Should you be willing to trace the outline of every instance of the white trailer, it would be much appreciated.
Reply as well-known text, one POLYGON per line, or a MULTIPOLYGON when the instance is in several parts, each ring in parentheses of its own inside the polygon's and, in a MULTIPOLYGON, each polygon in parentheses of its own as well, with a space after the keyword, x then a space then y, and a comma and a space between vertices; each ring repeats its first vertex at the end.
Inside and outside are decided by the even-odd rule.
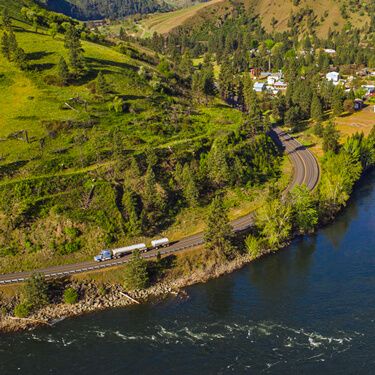
POLYGON ((169 245, 170 242, 168 238, 164 238, 160 239, 151 241, 151 244, 153 248, 165 247, 169 245))
POLYGON ((138 244, 137 244, 125 247, 119 248, 112 250, 112 254, 114 258, 116 258, 132 253, 137 250, 143 252, 147 251, 147 247, 146 244, 142 243, 138 244))

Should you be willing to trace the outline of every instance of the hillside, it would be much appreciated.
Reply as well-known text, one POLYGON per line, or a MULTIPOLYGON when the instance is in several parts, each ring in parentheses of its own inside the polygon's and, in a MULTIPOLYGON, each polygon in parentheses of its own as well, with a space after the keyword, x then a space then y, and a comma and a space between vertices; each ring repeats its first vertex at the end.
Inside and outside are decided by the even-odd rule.
POLYGON ((140 27, 143 31, 141 35, 146 36, 154 32, 164 34, 169 32, 179 26, 186 25, 186 26, 204 24, 206 21, 214 18, 223 19, 230 16, 238 7, 243 5, 251 14, 258 15, 265 29, 270 32, 274 30, 282 32, 290 29, 292 25, 299 27, 299 31, 306 32, 311 29, 316 30, 317 35, 321 37, 326 37, 329 30, 340 30, 349 22, 354 26, 361 28, 371 21, 369 15, 370 10, 369 5, 346 0, 304 0, 298 1, 286 0, 244 0, 237 2, 226 0, 215 0, 210 2, 179 11, 175 12, 170 12, 162 15, 156 14, 148 16, 144 20, 140 22, 140 27))
POLYGON ((225 1, 223 0, 212 0, 207 2, 202 3, 189 7, 171 12, 160 14, 154 14, 149 16, 145 18, 139 23, 140 35, 142 37, 146 37, 151 35, 155 32, 162 34, 166 34, 178 26, 183 24, 192 18, 196 15, 203 9, 225 1))
POLYGON ((49 9, 72 17, 81 20, 94 20, 106 18, 111 19, 121 19, 127 16, 135 14, 145 14, 170 11, 176 9, 188 7, 201 1, 195 0, 100 0, 95 2, 88 0, 37 0, 49 9))
POLYGON ((208 205, 216 191, 224 193, 230 216, 234 217, 248 212, 258 204, 266 184, 278 178, 280 170, 279 152, 271 140, 262 133, 250 141, 238 132, 244 122, 244 115, 218 99, 193 98, 186 81, 177 74, 167 59, 133 43, 121 43, 116 46, 109 45, 97 34, 88 31, 83 24, 36 8, 22 14, 37 16, 38 22, 31 25, 15 7, 11 27, 2 27, 1 36, 14 34, 18 48, 9 55, 0 54, 0 105, 2 112, 0 119, 0 267, 3 272, 19 269, 28 269, 89 259, 101 249, 149 239, 164 234, 173 240, 202 229, 208 205), (246 186, 255 186, 254 190, 246 190, 246 186))
POLYGON ((154 12, 171 10, 173 8, 162 0, 102 0, 93 2, 89 0, 37 0, 50 10, 61 13, 80 20, 96 20, 105 18, 114 19, 119 19, 132 14, 145 14, 154 12))
POLYGON ((276 28, 279 31, 284 31, 290 28, 291 24, 289 21, 291 14, 297 15, 295 22, 301 22, 302 18, 305 25, 305 31, 308 27, 308 22, 316 23, 316 29, 319 36, 326 36, 330 28, 333 30, 341 30, 348 21, 359 29, 369 22, 369 17, 366 11, 366 4, 354 1, 342 0, 302 0, 298 1, 284 0, 248 0, 246 5, 254 9, 255 14, 259 15, 262 22, 267 31, 271 31, 276 28), (313 12, 311 18, 302 12, 306 9, 311 9, 313 12), (272 18, 277 22, 272 27, 272 18))

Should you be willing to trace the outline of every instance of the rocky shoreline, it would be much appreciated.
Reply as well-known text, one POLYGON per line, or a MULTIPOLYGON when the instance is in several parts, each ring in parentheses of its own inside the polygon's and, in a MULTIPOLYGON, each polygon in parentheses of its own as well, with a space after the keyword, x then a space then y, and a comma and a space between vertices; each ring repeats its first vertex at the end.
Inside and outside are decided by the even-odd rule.
MULTIPOLYGON (((161 282, 154 285, 147 289, 129 292, 124 289, 121 285, 105 285, 105 294, 99 289, 98 285, 93 282, 80 282, 73 280, 68 285, 73 287, 78 291, 81 298, 77 303, 71 305, 63 303, 58 303, 49 305, 33 313, 27 318, 18 318, 8 315, 1 315, 0 320, 0 332, 7 333, 33 329, 42 326, 52 326, 63 319, 78 316, 85 314, 110 308, 124 307, 146 302, 156 298, 165 298, 170 295, 177 296, 184 293, 183 288, 194 284, 201 283, 234 271, 254 260, 250 255, 246 254, 237 257, 234 259, 221 264, 217 264, 208 269, 196 271, 187 277, 182 277, 172 281, 161 282)), ((0 308, 10 310, 17 301, 10 301, 4 302, 0 301, 0 308)))

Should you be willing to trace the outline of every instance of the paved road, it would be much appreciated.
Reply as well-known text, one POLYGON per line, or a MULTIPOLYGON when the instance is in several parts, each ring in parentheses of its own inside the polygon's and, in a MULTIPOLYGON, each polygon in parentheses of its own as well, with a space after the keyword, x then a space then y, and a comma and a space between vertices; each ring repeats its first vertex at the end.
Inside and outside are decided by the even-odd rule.
MULTIPOLYGON (((303 146, 297 141, 279 128, 275 128, 271 134, 272 138, 284 148, 293 165, 294 173, 292 181, 286 190, 287 193, 293 186, 305 184, 310 190, 314 189, 319 180, 319 167, 317 161, 310 151, 303 146)), ((110 267, 129 262, 130 256, 125 256, 119 259, 100 263, 92 261, 76 264, 52 267, 46 269, 36 270, 43 274, 47 277, 58 277, 110 267)), ((185 238, 160 251, 161 255, 173 253, 194 247, 203 244, 203 233, 199 233, 185 238)), ((21 272, 16 273, 0 275, 0 284, 8 284, 21 282, 31 276, 32 272, 21 272)), ((233 221, 231 223, 235 231, 239 232, 249 228, 253 223, 253 215, 250 214, 233 221)), ((143 258, 151 258, 156 256, 158 250, 153 250, 143 254, 143 258)))

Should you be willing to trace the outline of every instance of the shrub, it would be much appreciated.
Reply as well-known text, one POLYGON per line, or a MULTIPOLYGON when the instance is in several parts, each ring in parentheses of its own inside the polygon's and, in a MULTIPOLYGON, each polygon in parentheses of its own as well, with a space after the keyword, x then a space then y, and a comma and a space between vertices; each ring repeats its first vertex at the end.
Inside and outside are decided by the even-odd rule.
POLYGON ((65 303, 68 304, 73 304, 77 303, 78 299, 78 291, 71 287, 68 287, 64 292, 63 298, 65 303))
POLYGON ((246 239, 245 242, 245 244, 249 254, 250 254, 252 258, 256 258, 260 256, 262 251, 262 240, 259 238, 255 237, 255 236, 250 234, 246 239))
POLYGON ((28 316, 29 316, 31 309, 30 305, 26 302, 22 302, 24 303, 20 303, 15 307, 14 311, 14 315, 19 318, 25 318, 28 316))

